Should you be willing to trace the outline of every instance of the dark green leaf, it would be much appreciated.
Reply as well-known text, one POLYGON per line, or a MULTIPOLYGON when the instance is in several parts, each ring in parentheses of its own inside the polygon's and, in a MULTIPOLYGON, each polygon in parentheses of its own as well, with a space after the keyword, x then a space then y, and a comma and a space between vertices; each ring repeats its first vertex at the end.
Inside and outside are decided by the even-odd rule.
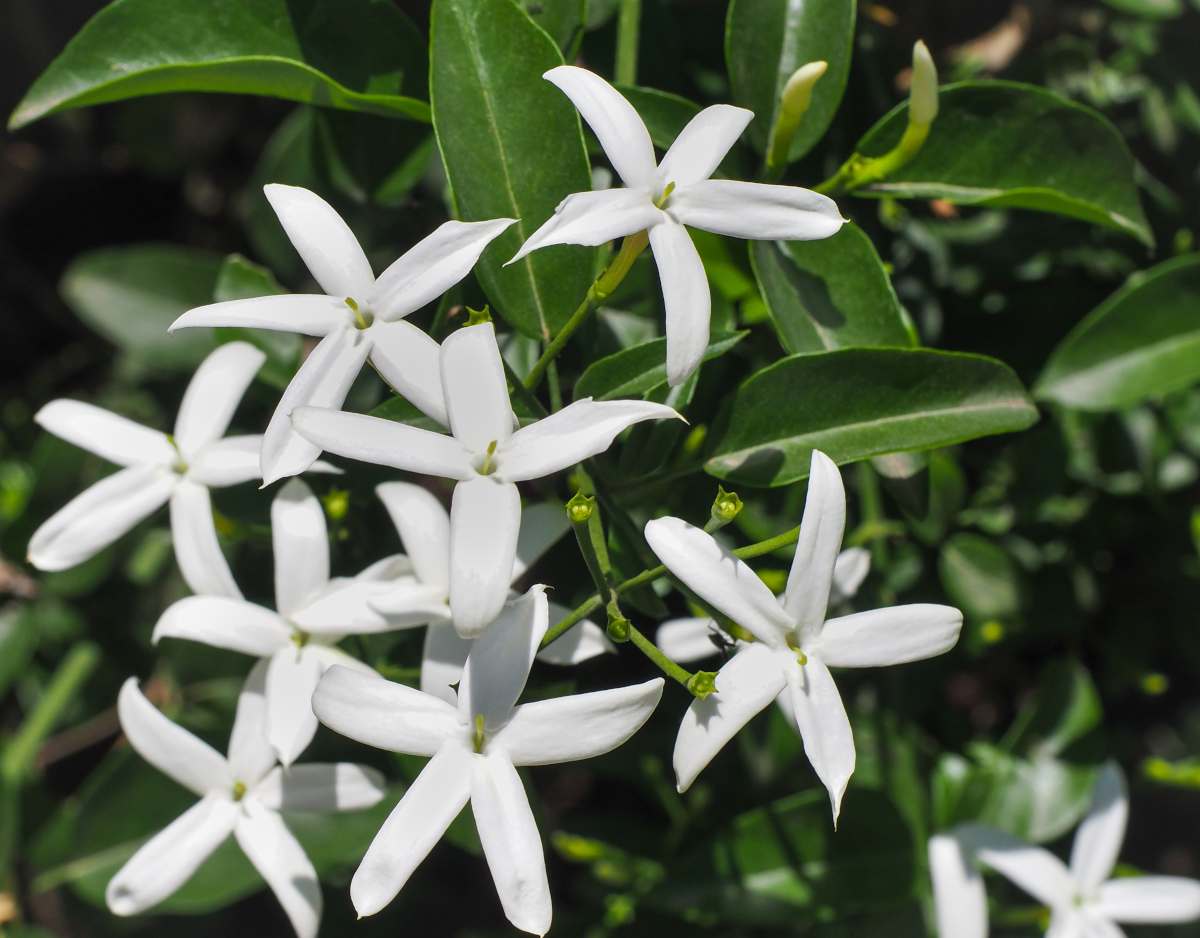
POLYGON ((1007 748, 1029 757, 1057 757, 1074 744, 1078 743, 1101 725, 1103 713, 1098 691, 1086 669, 1074 659, 1064 659, 1050 663, 1042 674, 1036 695, 1024 708, 1007 748))
MULTIPOLYGON (((218 338, 223 341, 241 340, 254 345, 267 355, 267 360, 257 376, 279 390, 287 387, 297 368, 303 344, 303 337, 292 333, 240 328, 221 328, 216 330, 218 338)), ((270 270, 254 263, 237 254, 231 254, 225 258, 218 273, 213 300, 219 302, 287 293, 270 270)))
POLYGON ((1184 9, 1183 0, 1102 0, 1106 5, 1120 12, 1155 19, 1164 19, 1177 17, 1183 13, 1184 9))
POLYGON ((944 543, 939 558, 939 572, 942 585, 951 603, 961 608, 968 617, 977 621, 998 620, 1010 623, 1019 613, 1021 604, 1021 585, 1020 572, 1011 556, 994 541, 975 533, 957 533, 944 543))
MULTIPOLYGON (((666 382, 666 339, 658 338, 594 361, 581 375, 574 388, 574 398, 591 397, 601 401, 640 396, 651 389, 666 382)), ((743 331, 726 335, 711 336, 702 360, 707 361, 722 355, 744 338, 748 333, 743 331)))
POLYGON ((548 33, 568 59, 573 58, 581 40, 586 24, 588 0, 522 0, 521 6, 533 21, 548 33))

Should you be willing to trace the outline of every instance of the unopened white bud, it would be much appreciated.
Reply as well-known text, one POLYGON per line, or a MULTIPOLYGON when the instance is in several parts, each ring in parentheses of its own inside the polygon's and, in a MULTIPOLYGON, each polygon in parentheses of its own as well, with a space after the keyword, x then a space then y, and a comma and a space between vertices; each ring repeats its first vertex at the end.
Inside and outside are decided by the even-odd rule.
POLYGON ((826 61, 813 61, 802 66, 794 72, 785 85, 782 93, 781 110, 791 116, 800 116, 809 108, 815 83, 825 74, 828 66, 826 61))
POLYGON ((936 66, 928 49, 923 41, 917 40, 913 49, 909 118, 912 123, 927 126, 932 124, 938 113, 938 78, 936 66))

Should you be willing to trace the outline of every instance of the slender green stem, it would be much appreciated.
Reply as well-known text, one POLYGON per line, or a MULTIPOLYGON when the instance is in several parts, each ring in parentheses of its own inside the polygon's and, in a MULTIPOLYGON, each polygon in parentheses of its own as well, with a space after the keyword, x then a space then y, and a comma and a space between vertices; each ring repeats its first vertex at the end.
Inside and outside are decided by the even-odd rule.
POLYGON ((504 362, 504 367, 511 393, 523 402, 535 414, 539 417, 543 417, 547 415, 546 409, 538 399, 523 383, 512 370, 508 363, 504 362))
POLYGON ((562 409, 563 403, 561 388, 557 365, 556 361, 551 361, 549 365, 547 373, 548 377, 547 381, 550 400, 550 407, 552 412, 556 412, 562 409))
POLYGON ((930 131, 930 126, 909 122, 901 139, 893 149, 878 157, 868 157, 858 153, 853 154, 832 176, 814 188, 816 192, 831 196, 843 194, 884 179, 896 172, 914 157, 923 145, 930 131))
POLYGON ((687 688, 692 677, 692 673, 683 668, 669 658, 648 638, 639 630, 631 624, 630 629, 630 640, 642 653, 659 667, 665 675, 671 678, 687 688))
POLYGON ((619 12, 615 67, 614 71, 617 84, 636 85, 636 80, 640 23, 640 0, 621 0, 619 12))

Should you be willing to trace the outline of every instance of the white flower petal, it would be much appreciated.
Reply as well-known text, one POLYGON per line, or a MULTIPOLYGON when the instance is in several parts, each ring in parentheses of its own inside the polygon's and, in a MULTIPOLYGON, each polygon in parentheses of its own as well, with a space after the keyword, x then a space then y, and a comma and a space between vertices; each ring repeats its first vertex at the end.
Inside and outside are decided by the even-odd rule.
POLYGON ((282 647, 289 647, 292 631, 286 622, 276 612, 243 600, 217 596, 192 596, 176 601, 160 617, 153 630, 152 641, 156 643, 164 638, 176 638, 194 641, 258 657, 268 657, 282 647))
MULTIPOLYGON (((581 620, 563 635, 537 653, 537 661, 562 666, 571 666, 604 654, 616 654, 616 648, 607 637, 604 630, 590 620, 581 620)), ((551 627, 561 621, 571 611, 551 601, 548 605, 549 620, 551 627)))
POLYGON ((840 694, 825 664, 814 655, 809 655, 807 663, 801 667, 793 658, 786 675, 793 712, 810 763, 830 795, 834 826, 838 820, 842 799, 855 766, 856 755, 852 731, 840 694))
POLYGON ((1077 893, 1077 886, 1066 865, 1056 856, 1043 848, 1029 845, 1006 833, 975 825, 969 825, 961 829, 968 851, 980 862, 1002 875, 1031 896, 1052 909, 1070 907, 1077 893))
POLYGON ((678 518, 666 517, 649 521, 644 529, 648 544, 670 572, 706 602, 755 635, 760 641, 773 648, 782 648, 791 629, 791 621, 769 589, 746 564, 720 545, 712 536, 678 518))
POLYGON ((266 359, 266 354, 245 341, 222 344, 201 362, 188 385, 177 413, 174 430, 175 442, 185 462, 189 462, 202 448, 223 436, 243 395, 266 359))
POLYGON ((225 487, 262 478, 260 457, 263 439, 261 434, 226 437, 202 448, 190 462, 185 478, 209 487, 225 487))
POLYGON ((510 482, 526 481, 547 476, 607 450, 619 433, 642 421, 672 418, 682 419, 673 408, 652 402, 628 400, 597 401, 583 397, 559 411, 520 429, 498 449, 497 475, 510 482))
POLYGON ((671 659, 680 663, 696 661, 711 657, 717 653, 719 649, 717 642, 722 640, 728 644, 732 644, 734 640, 721 630, 715 620, 705 617, 670 619, 662 623, 655 634, 655 644, 671 659))
POLYGON ((371 304, 377 315, 387 320, 395 320, 408 315, 436 299, 464 278, 474 266, 487 246, 514 223, 515 219, 502 218, 476 222, 447 221, 391 264, 378 278, 371 304))
POLYGON ((266 776, 276 764, 276 755, 270 744, 267 732, 267 720, 266 681, 269 659, 264 658, 255 663, 240 691, 228 746, 228 760, 230 773, 235 781, 252 788, 266 776))
POLYGON ((449 568, 450 546, 450 515, 432 492, 421 486, 405 482, 390 482, 378 485, 375 490, 397 530, 405 551, 421 581, 426 585, 448 587, 450 580, 449 568))
POLYGON ((286 618, 302 607, 306 599, 323 590, 328 584, 330 567, 328 538, 324 512, 320 502, 306 483, 298 479, 291 479, 276 495, 271 504, 271 525, 273 548, 276 609, 286 618))
POLYGON ((487 755, 472 759, 470 794, 472 809, 483 850, 506 916, 513 925, 523 931, 542 936, 549 930, 552 916, 551 900, 540 834, 518 774, 512 764, 503 755, 487 755))
POLYGON ((595 135, 613 167, 628 187, 648 187, 653 183, 656 170, 653 145, 648 131, 636 110, 621 94, 599 75, 581 68, 564 65, 549 70, 543 76, 567 95, 595 135))
POLYGON ((170 500, 170 518, 176 560, 184 579, 193 592, 202 595, 214 595, 240 599, 242 595, 234 579, 218 540, 209 492, 205 486, 184 478, 175 487, 170 500))
POLYGON ((837 233, 845 222, 836 204, 826 196, 799 187, 724 180, 709 179, 679 188, 672 195, 667 206, 669 213, 685 225, 728 236, 754 240, 813 240, 827 238, 837 233))
POLYGON ((135 678, 128 678, 123 685, 118 697, 117 711, 122 730, 130 744, 146 761, 181 785, 202 796, 210 792, 228 793, 231 789, 232 780, 226 759, 210 746, 163 715, 142 693, 135 678))
POLYGON ((175 320, 169 328, 169 332, 191 327, 226 327, 262 329, 321 337, 353 320, 353 312, 344 301, 347 294, 330 295, 320 294, 283 294, 235 300, 211 304, 191 309, 175 320))
POLYGON ((442 586, 424 584, 415 578, 409 577, 387 585, 386 589, 372 595, 368 601, 369 607, 383 618, 384 626, 378 631, 388 631, 438 623, 449 623, 451 619, 447 588, 442 586))
POLYGON ((507 604, 500 615, 475 642, 467 659, 459 686, 457 708, 460 719, 465 725, 473 725, 475 717, 482 715, 489 730, 498 730, 508 719, 525 685, 541 640, 548 628, 548 606, 543 585, 534 585, 523 595, 507 604))
POLYGON ((467 802, 470 794, 473 754, 458 743, 450 743, 437 751, 410 786, 377 833, 352 879, 350 890, 353 905, 360 917, 377 913, 396 896, 416 868, 426 857, 467 802))
POLYGON ((693 700, 683 718, 674 746, 673 762, 679 792, 686 791, 703 769, 734 735, 775 698, 785 685, 785 677, 776 652, 761 644, 750 644, 739 650, 716 674, 716 692, 706 698, 693 700))
POLYGON ((987 904, 983 880, 967 853, 964 845, 952 834, 939 834, 930 838, 927 849, 937 927, 938 938, 988 938, 987 904))
POLYGON ((1170 876, 1139 876, 1115 879, 1104 883, 1099 887, 1098 912, 1117 921, 1132 924, 1180 923, 1200 920, 1200 880, 1170 876))
POLYGON ((166 434, 143 426, 131 420, 91 404, 67 399, 59 399, 44 405, 34 417, 35 422, 52 434, 117 465, 125 467, 149 464, 169 467, 176 461, 176 453, 166 434))
POLYGON ((833 581, 830 592, 829 605, 834 605, 845 602, 855 595, 870 570, 871 556, 869 551, 861 547, 851 547, 840 552, 835 563, 833 573, 833 581))
POLYGON ((275 652, 267 668, 266 689, 268 738, 283 766, 290 766, 309 744, 316 732, 318 721, 311 704, 313 695, 325 669, 319 656, 310 653, 310 647, 300 648, 291 644, 275 652))
POLYGON ((416 326, 404 320, 393 322, 376 321, 366 333, 372 344, 369 360, 386 382, 398 393, 424 413, 444 426, 449 425, 443 391, 440 361, 441 349, 437 342, 416 326))
POLYGON ((656 678, 642 684, 533 702, 516 707, 509 721, 494 737, 488 745, 502 748, 514 765, 547 765, 592 758, 613 750, 631 738, 649 718, 661 698, 664 684, 663 678, 656 678))
POLYGON ((455 627, 464 638, 477 637, 499 614, 508 596, 521 516, 520 495, 515 485, 492 477, 477 476, 473 480, 457 483, 451 505, 450 604, 455 627))
POLYGON ((804 512, 797 544, 784 595, 784 606, 794 622, 803 642, 811 641, 819 635, 825 619, 834 572, 844 533, 846 508, 845 492, 840 473, 833 461, 819 450, 813 450, 804 512))
POLYGON ((283 908, 298 938, 315 938, 318 932, 323 906, 322 892, 316 872, 304 850, 278 814, 257 803, 252 799, 246 799, 234 831, 238 844, 265 881, 283 908))
POLYGON ((1053 918, 1051 930, 1047 932, 1046 938, 1127 938, 1126 932, 1112 921, 1097 916, 1074 913, 1068 913, 1068 917, 1061 918, 1063 924, 1061 934, 1056 928, 1055 920, 1053 918))
POLYGON ((350 763, 304 763, 285 768, 277 767, 249 792, 255 800, 273 811, 327 813, 368 808, 379 802, 386 793, 386 782, 382 774, 372 768, 350 763))
POLYGON ((1070 858, 1070 868, 1072 875, 1085 893, 1090 893, 1111 876, 1116 864, 1124 838, 1128 815, 1128 798, 1124 777, 1119 767, 1110 761, 1103 767, 1094 786, 1090 810, 1077 829, 1070 858))
POLYGON ((536 250, 547 246, 565 244, 596 246, 650 228, 664 220, 665 214, 654 205, 650 191, 643 188, 619 188, 576 193, 567 196, 556 208, 554 213, 523 243, 518 251, 505 265, 514 263, 536 250))
POLYGON ((264 192, 289 238, 312 275, 326 293, 337 298, 353 297, 363 302, 372 294, 375 280, 371 267, 356 238, 340 215, 323 199, 309 190, 294 186, 271 184, 264 187, 264 192))
POLYGON ((291 418, 293 411, 301 407, 340 408, 371 350, 371 343, 357 329, 347 326, 330 333, 321 340, 301 366, 284 392, 264 434, 261 462, 263 485, 268 485, 279 479, 300 473, 310 468, 321 452, 320 448, 293 428, 291 418))
POLYGON ((507 381, 492 322, 485 322, 458 329, 444 340, 441 355, 441 372, 445 402, 451 429, 455 437, 477 457, 482 456, 491 443, 503 444, 512 434, 515 421, 508 394, 507 381))
POLYGON ((668 383, 675 387, 693 373, 700 364, 709 340, 711 311, 711 295, 702 261, 689 234, 683 226, 672 221, 655 226, 649 230, 649 239, 658 271, 664 301, 668 383))
POLYGON ((477 474, 471 464, 469 452, 454 437, 363 414, 348 413, 325 408, 302 407, 293 412, 292 419, 295 430, 321 448, 335 454, 379 465, 458 480, 474 478, 477 474))
POLYGON ((544 555, 546 551, 564 536, 570 525, 564 506, 560 503, 545 502, 523 507, 511 581, 515 582, 544 555))
POLYGON ((657 182, 660 189, 673 182, 678 187, 685 187, 709 178, 752 120, 755 113, 746 109, 724 104, 706 107, 693 117, 676 138, 658 166, 657 182))
POLYGON ((322 677, 312 700, 312 708, 322 723, 339 733, 364 744, 391 751, 417 755, 433 755, 447 738, 465 733, 454 708, 444 701, 410 687, 388 681, 376 675, 369 675, 338 666, 329 668, 322 677))
POLYGON ((457 708, 457 693, 453 688, 461 679, 466 660, 473 644, 471 640, 461 638, 449 622, 429 624, 424 640, 420 678, 420 690, 443 700, 457 708))
POLYGON ((106 901, 111 913, 122 916, 135 915, 157 905, 184 885, 201 865, 232 832, 239 814, 238 806, 226 795, 209 795, 200 800, 169 825, 151 838, 129 859, 108 884, 106 891, 106 901))
POLYGON ((423 624, 450 615, 444 600, 444 593, 423 586, 411 576, 405 576, 401 581, 382 581, 366 578, 360 573, 356 578, 335 578, 322 593, 291 614, 290 620, 306 632, 327 637, 381 633, 423 624), (415 595, 406 594, 407 603, 400 605, 398 592, 400 582, 412 584, 415 595), (377 599, 386 606, 389 600, 401 608, 388 613, 375 605, 377 599))
POLYGON ((921 660, 943 654, 956 644, 962 625, 962 612, 949 606, 926 604, 912 604, 852 614, 827 621, 811 648, 830 667, 879 667, 921 660))

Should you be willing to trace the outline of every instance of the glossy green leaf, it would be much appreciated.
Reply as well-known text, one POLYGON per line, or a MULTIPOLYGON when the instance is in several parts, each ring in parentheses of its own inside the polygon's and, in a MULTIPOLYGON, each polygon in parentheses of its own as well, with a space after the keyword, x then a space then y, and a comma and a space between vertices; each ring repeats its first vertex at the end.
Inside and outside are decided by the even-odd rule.
POLYGON ((683 128, 701 110, 700 106, 682 96, 655 89, 629 85, 622 85, 617 88, 633 105, 646 125, 655 147, 662 151, 668 149, 683 128))
POLYGON ((1102 724, 1103 712, 1099 693, 1088 671, 1075 659, 1062 659, 1049 664, 1040 677, 1037 693, 1024 709, 1008 745, 1013 751, 1029 757, 1060 756, 1071 747, 1081 743, 1102 724))
MULTIPOLYGON (((658 338, 594 361, 581 375, 574 388, 574 398, 592 397, 600 401, 636 397, 667 381, 665 358, 667 339, 658 338)), ((749 333, 744 331, 725 335, 712 336, 701 361, 708 361, 723 354, 732 348, 749 333)))
POLYGON ((781 486, 807 477, 812 449, 821 449, 840 464, 892 452, 930 449, 989 435, 1025 429, 1036 421, 1037 413, 1016 375, 1004 363, 986 357, 922 349, 888 349, 850 349, 788 357, 754 374, 734 393, 729 410, 722 421, 704 470, 719 478, 751 486, 781 486))
POLYGON ((1018 615, 1021 605, 1021 581, 1020 572, 1013 558, 994 541, 981 535, 963 532, 954 535, 943 544, 939 557, 939 575, 949 601, 963 610, 967 617, 977 621, 1011 621, 1018 615))
POLYGON ((812 352, 851 346, 904 346, 914 344, 902 309, 884 266, 869 237, 856 224, 846 224, 837 235, 823 240, 778 242, 752 241, 750 255, 758 283, 780 341, 787 353, 812 352))
POLYGON ((1054 350, 1035 386, 1036 396, 1073 408, 1097 411, 1120 409, 1185 388, 1200 380, 1200 255, 1190 255, 1170 260, 1134 277, 1079 323, 1054 350))
POLYGON ((573 58, 585 30, 589 3, 585 0, 521 0, 521 7, 535 23, 548 33, 568 59, 573 58))
MULTIPOLYGON (((291 333, 266 330, 227 327, 215 330, 220 341, 240 340, 255 345, 267 355, 267 359, 257 376, 279 390, 286 388, 297 369, 304 341, 302 336, 291 333)), ((212 301, 219 302, 287 293, 270 270, 237 254, 231 254, 225 258, 219 270, 212 301)))
POLYGON ((778 111, 783 88, 796 69, 812 61, 825 60, 829 67, 814 89, 811 105, 794 137, 789 157, 796 159, 808 152, 826 131, 841 102, 849 71, 855 24, 855 0, 731 0, 726 24, 725 56, 735 103, 756 112, 750 128, 751 139, 760 150, 764 150, 778 111))
POLYGON ((475 270, 497 313, 527 336, 543 337, 558 329, 583 298, 593 277, 594 250, 569 245, 543 249, 509 267, 502 266, 569 193, 591 190, 590 170, 577 114, 565 96, 540 76, 563 60, 551 39, 511 0, 435 0, 432 13, 431 94, 435 130, 459 218, 469 222, 509 216, 519 221, 490 245, 475 270))
MULTIPOLYGON (((1154 238, 1142 209, 1134 179, 1134 160, 1116 128, 1100 113, 1039 87, 1007 81, 970 81, 944 86, 940 91, 938 118, 922 148, 915 157, 885 180, 858 190, 854 194, 919 199, 944 199, 953 203, 1030 209, 1069 216, 1125 232, 1152 246, 1154 238)), ((905 102, 877 122, 858 143, 857 152, 876 157, 894 148, 909 120, 905 102)))
POLYGON ((424 45, 412 22, 388 0, 151 0, 118 0, 101 9, 77 34, 28 91, 9 119, 11 130, 58 111, 151 94, 200 91, 255 94, 349 110, 426 120, 424 45))

